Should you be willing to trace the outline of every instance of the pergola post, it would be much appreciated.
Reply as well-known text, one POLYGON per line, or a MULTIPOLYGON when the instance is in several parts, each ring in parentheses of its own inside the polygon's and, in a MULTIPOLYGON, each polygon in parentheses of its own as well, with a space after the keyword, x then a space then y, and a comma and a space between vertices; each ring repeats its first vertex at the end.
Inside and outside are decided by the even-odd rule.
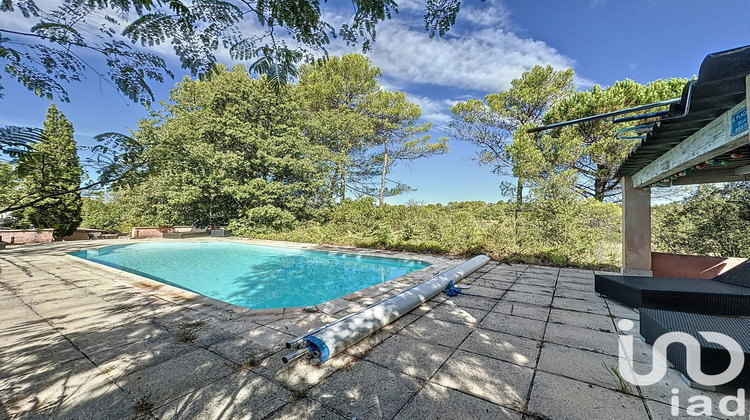
POLYGON ((622 274, 629 275, 651 276, 651 218, 650 191, 639 188, 633 188, 632 178, 628 176, 622 178, 622 205, 623 213, 622 236, 622 274))

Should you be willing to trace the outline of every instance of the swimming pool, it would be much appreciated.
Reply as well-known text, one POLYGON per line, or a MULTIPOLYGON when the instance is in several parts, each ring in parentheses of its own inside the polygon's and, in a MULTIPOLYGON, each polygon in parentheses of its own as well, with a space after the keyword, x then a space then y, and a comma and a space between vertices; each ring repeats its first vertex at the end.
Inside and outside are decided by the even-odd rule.
POLYGON ((422 261, 364 256, 352 254, 230 243, 202 242, 174 243, 141 243, 109 246, 93 250, 77 251, 69 254, 82 258, 133 273, 232 304, 254 309, 306 306, 312 306, 371 286, 431 265, 422 261))

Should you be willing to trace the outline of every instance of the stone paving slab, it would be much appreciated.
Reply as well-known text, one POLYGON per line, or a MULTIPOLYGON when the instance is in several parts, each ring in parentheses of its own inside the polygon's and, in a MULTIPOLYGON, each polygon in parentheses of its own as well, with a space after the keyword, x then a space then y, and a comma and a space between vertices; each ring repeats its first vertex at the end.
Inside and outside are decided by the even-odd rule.
POLYGON ((521 413, 489 402, 485 400, 435 384, 430 383, 422 389, 419 393, 395 418, 401 420, 417 420, 422 419, 426 420, 441 419, 448 420, 485 419, 510 420, 519 420, 523 418, 521 413))
POLYGON ((494 358, 509 362, 523 366, 533 367, 537 359, 541 346, 541 342, 513 335, 489 330, 477 329, 462 343, 459 349, 469 352, 494 358))
POLYGON ((422 317, 410 324, 398 333, 412 338, 429 342, 454 348, 459 346, 463 341, 472 331, 459 324, 451 322, 422 317))
MULTIPOLYGON (((18 376, 0 379, 0 401, 7 412, 13 417, 20 417, 28 415, 36 415, 44 417, 52 417, 57 409, 62 405, 65 399, 76 395, 91 394, 80 389, 82 388, 91 391, 92 379, 96 380, 94 388, 106 387, 110 384, 97 368, 89 361, 85 359, 78 359, 73 361, 62 363, 51 368, 50 366, 18 376)), ((87 401, 93 400, 93 394, 87 401)))
POLYGON ((289 403, 279 410, 271 415, 268 419, 279 420, 295 420, 299 419, 318 420, 351 420, 328 409, 316 402, 306 399, 301 399, 289 403))
POLYGON ((365 357, 378 345, 394 334, 381 329, 348 348, 345 351, 345 353, 361 359, 365 357))
POLYGON ((84 355, 67 340, 58 334, 26 340, 22 345, 6 348, 0 351, 0 378, 8 378, 16 376, 52 371, 62 364, 75 360, 84 358, 84 355))
POLYGON ((485 310, 470 308, 462 308, 450 303, 444 303, 425 313, 425 317, 462 324, 468 326, 475 326, 487 315, 489 311, 485 310))
POLYGON ((529 293, 543 295, 553 295, 554 291, 554 282, 551 287, 549 286, 541 286, 529 284, 521 283, 520 282, 513 285, 510 289, 512 291, 529 293))
POLYGON ((552 304, 553 308, 575 311, 595 314, 607 316, 610 314, 609 310, 605 302, 601 301, 590 301, 560 297, 556 296, 552 304))
POLYGON ((527 318, 540 321, 547 321, 550 309, 549 307, 512 301, 503 300, 492 309, 493 312, 501 313, 507 315, 511 315, 515 317, 527 318))
POLYGON ((588 301, 592 301, 596 299, 596 293, 591 290, 581 290, 571 289, 563 287, 557 287, 555 294, 556 297, 588 301))
MULTIPOLYGON (((619 370, 617 357, 603 355, 580 349, 557 345, 552 343, 545 343, 541 353, 538 365, 539 370, 607 388, 617 390, 620 384, 618 380, 610 369, 614 368, 619 370), (587 368, 582 369, 583 365, 587 368)), ((633 386, 630 393, 635 392, 635 387, 633 386)))
MULTIPOLYGON (((719 413, 718 406, 719 401, 727 395, 725 394, 707 391, 689 387, 678 372, 672 369, 668 369, 664 379, 658 383, 650 386, 641 386, 642 395, 648 400, 671 405, 675 394, 672 390, 677 390, 677 406, 681 408, 684 415, 688 406, 692 404, 691 398, 703 398, 708 397, 712 403, 713 410, 715 414, 719 413)), ((745 406, 750 410, 750 395, 746 394, 745 406)), ((648 372, 636 368, 636 372, 643 374, 648 372)), ((743 417, 747 419, 748 415, 743 417)))
MULTIPOLYGON (((18 350, 29 345, 34 345, 35 341, 59 337, 59 332, 46 321, 40 318, 34 312, 23 312, 27 315, 25 318, 21 317, 11 319, 6 322, 4 320, 0 334, 0 351, 5 349, 10 350, 18 350)), ((13 316, 17 316, 18 312, 13 310, 13 316)))
POLYGON ((631 308, 606 300, 608 308, 611 314, 619 318, 625 318, 633 320, 639 320, 639 314, 631 308))
POLYGON ((556 286, 556 290, 575 292, 580 292, 585 293, 594 290, 594 286, 592 282, 592 284, 587 284, 568 282, 568 283, 560 281, 559 280, 556 286))
POLYGON ((474 295, 463 294, 455 296, 449 302, 453 305, 464 308, 468 308, 484 310, 490 310, 498 304, 499 299, 492 299, 474 295))
POLYGON ((573 326, 590 329, 603 332, 612 332, 616 329, 612 317, 603 315, 586 313, 552 308, 548 322, 573 326))
POLYGON ((502 296, 504 293, 502 292, 509 290, 513 286, 513 282, 507 281, 492 280, 484 278, 474 279, 470 284, 473 287, 479 287, 489 289, 493 289, 497 291, 489 293, 493 294, 498 297, 502 296))
POLYGON ((538 340, 542 339, 546 326, 545 322, 528 318, 524 318, 519 316, 509 315, 497 312, 490 312, 478 326, 482 328, 499 332, 503 332, 522 337, 538 340))
POLYGON ((718 411, 711 411, 721 417, 713 416, 703 416, 689 415, 686 409, 677 409, 677 415, 672 415, 672 406, 651 401, 646 401, 646 405, 653 420, 679 420, 694 419, 698 418, 703 419, 724 419, 728 418, 747 419, 747 416, 733 416, 729 417, 720 415, 718 411))
POLYGON ((172 335, 167 332, 150 337, 119 347, 114 347, 88 355, 88 358, 98 366, 102 372, 115 379, 161 363, 193 350, 195 346, 185 343, 177 342, 172 335))
POLYGON ((350 368, 341 370, 332 375, 324 382, 313 388, 307 395, 312 399, 348 418, 383 419, 393 418, 422 387, 422 383, 415 378, 394 372, 367 361, 360 361, 353 364, 350 368))
POLYGON ((78 350, 87 355, 92 355, 99 352, 133 343, 161 335, 164 331, 156 325, 143 321, 142 322, 126 323, 118 325, 114 327, 109 324, 101 324, 96 328, 90 328, 84 331, 80 327, 73 331, 70 331, 65 328, 60 330, 67 338, 78 350))
POLYGON ((471 288, 464 291, 464 294, 468 296, 476 296, 486 298, 497 299, 501 298, 508 293, 507 289, 503 288, 487 287, 480 284, 476 282, 471 284, 471 288))
POLYGON ((545 340, 554 343, 583 349, 598 353, 616 356, 618 355, 618 343, 616 334, 609 332, 594 331, 590 329, 567 325, 549 323, 545 335, 545 340))
POLYGON ((213 419, 263 419, 283 406, 287 403, 291 395, 289 391, 252 372, 245 372, 241 371, 221 379, 154 410, 153 413, 159 420, 192 418, 213 419))
POLYGON ((389 369, 425 380, 431 378, 453 352, 452 348, 432 343, 428 343, 400 335, 389 338, 372 350, 364 359, 389 369))
POLYGON ((516 283, 521 286, 537 286, 551 288, 555 288, 558 279, 554 276, 544 277, 537 277, 523 276, 517 280, 516 283))
POLYGON ((233 372, 237 371, 239 367, 214 354, 199 348, 190 352, 182 354, 154 366, 148 367, 118 378, 114 381, 135 400, 146 398, 157 407, 229 375, 233 372))
POLYGON ((297 363, 289 364, 284 364, 281 359, 284 355, 289 353, 289 350, 284 350, 262 360, 257 366, 249 367, 252 371, 257 373, 264 377, 282 385, 288 389, 298 393, 306 393, 313 387, 340 370, 350 367, 357 359, 346 353, 342 353, 330 359, 325 364, 318 364, 311 360, 304 360, 297 363))
POLYGON ((510 291, 502 297, 505 300, 524 303, 529 304, 533 304, 543 306, 547 306, 551 304, 553 299, 552 295, 542 295, 538 294, 515 291, 510 291))
POLYGON ((457 350, 434 376, 433 382, 440 385, 487 400, 499 405, 517 410, 522 410, 534 370, 510 363, 480 355, 457 350))
POLYGON ((537 372, 529 404, 529 410, 533 413, 539 413, 550 418, 559 419, 577 419, 584 420, 591 419, 604 420, 645 419, 649 418, 642 400, 632 396, 602 388, 586 383, 542 372, 537 372))

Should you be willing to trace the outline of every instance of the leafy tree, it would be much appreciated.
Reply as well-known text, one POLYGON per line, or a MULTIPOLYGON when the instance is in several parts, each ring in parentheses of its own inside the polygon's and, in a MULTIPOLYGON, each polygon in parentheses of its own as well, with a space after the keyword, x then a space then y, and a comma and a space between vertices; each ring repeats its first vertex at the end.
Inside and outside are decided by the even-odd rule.
POLYGON ((40 142, 33 144, 30 151, 20 155, 17 170, 22 180, 22 195, 18 200, 28 201, 30 205, 22 211, 21 217, 38 228, 53 228, 55 237, 59 239, 74 232, 80 224, 82 203, 80 192, 74 190, 81 184, 82 170, 76 151, 76 143, 73 136, 73 126, 53 103, 48 109, 40 142))
POLYGON ((341 202, 345 199, 348 190, 358 193, 366 193, 366 181, 372 176, 366 154, 372 135, 372 125, 369 117, 361 109, 359 105, 369 96, 375 94, 379 88, 376 77, 381 75, 380 69, 371 65, 371 61, 365 56, 357 54, 349 54, 341 57, 331 57, 327 60, 308 64, 301 67, 299 84, 296 90, 299 95, 302 106, 304 130, 306 136, 326 146, 333 154, 334 171, 331 175, 332 190, 341 202))
POLYGON ((750 228, 750 222, 745 218, 750 201, 750 183, 740 182, 721 185, 702 185, 682 201, 654 207, 653 236, 655 249, 665 252, 733 257, 750 257, 750 237, 746 234, 750 228))
POLYGON ((125 203, 115 203, 112 197, 102 192, 96 192, 82 198, 83 202, 82 209, 82 218, 81 227, 86 228, 112 230, 120 230, 122 222, 122 214, 125 208, 125 203))
POLYGON ((378 191, 379 205, 384 205, 384 196, 398 194, 409 187, 402 183, 398 183, 395 189, 386 190, 387 175, 398 162, 408 162, 435 154, 442 154, 448 151, 447 138, 440 138, 436 143, 429 143, 430 135, 421 135, 431 128, 431 123, 417 124, 417 120, 421 117, 421 111, 418 105, 408 102, 404 93, 397 92, 380 91, 370 97, 360 106, 372 118, 374 133, 374 145, 377 151, 372 157, 372 161, 378 164, 380 168, 380 185, 378 191))
POLYGON ((279 93, 268 78, 252 79, 243 66, 235 66, 231 72, 218 65, 204 80, 191 80, 186 77, 171 93, 169 102, 150 119, 141 121, 127 147, 131 151, 124 156, 131 162, 143 161, 142 168, 134 175, 123 179, 116 184, 115 199, 129 203, 131 214, 123 216, 143 223, 164 225, 187 224, 202 226, 234 224, 250 228, 287 227, 295 220, 313 218, 316 211, 329 203, 328 178, 330 154, 324 146, 310 142, 304 137, 300 127, 299 107, 286 86, 279 93))
MULTIPOLYGON (((0 161, 0 207, 4 207, 4 203, 10 203, 17 200, 18 190, 18 180, 16 176, 14 168, 12 164, 0 161)), ((6 212, 0 212, 1 214, 6 212)))
MULTIPOLYGON (((516 165, 514 170, 516 175, 534 181, 537 186, 564 177, 572 181, 569 186, 583 197, 592 197, 601 202, 618 194, 620 180, 614 176, 616 169, 639 140, 616 137, 617 131, 633 125, 632 123, 613 124, 609 121, 595 120, 540 134, 526 133, 528 126, 516 131, 513 145, 508 150, 516 165)), ((631 80, 620 81, 604 89, 597 85, 586 91, 581 91, 558 101, 544 116, 545 123, 571 120, 655 102, 680 96, 686 80, 682 79, 656 80, 644 86, 631 80)))
MULTIPOLYGON (((151 102, 154 98, 148 83, 172 76, 163 58, 149 50, 161 44, 171 44, 183 67, 190 70, 193 76, 206 73, 217 61, 216 53, 218 49, 227 50, 232 60, 253 60, 249 70, 266 74, 273 80, 284 82, 296 76, 296 64, 324 51, 332 37, 340 37, 349 44, 361 43, 364 51, 368 50, 375 39, 377 25, 398 12, 398 4, 392 0, 352 0, 353 16, 337 29, 323 19, 324 14, 319 0, 262 0, 258 1, 188 0, 125 0, 69 1, 53 10, 44 10, 33 0, 1 0, 0 12, 12 13, 14 21, 28 21, 29 29, 22 32, 0 27, 0 57, 6 72, 37 95, 67 101, 67 92, 60 82, 81 80, 90 66, 88 61, 91 54, 104 59, 107 65, 108 80, 131 100, 139 102, 151 102), (131 47, 132 42, 141 45, 135 48, 131 47)), ((424 22, 428 34, 443 36, 454 23, 460 7, 459 1, 428 0, 425 7, 424 22)), ((103 71, 93 70, 104 80, 103 71)))
MULTIPOLYGON (((502 174, 515 166, 514 156, 508 151, 508 147, 513 138, 513 133, 523 124, 540 124, 545 113, 555 103, 572 93, 573 70, 556 71, 550 66, 536 66, 511 82, 511 87, 506 91, 486 95, 484 99, 471 99, 458 103, 451 108, 452 120, 449 126, 452 135, 459 139, 473 143, 479 147, 478 156, 479 163, 491 166, 494 172, 502 174)), ((518 178, 517 193, 517 203, 522 202, 523 177, 516 174, 518 178)))

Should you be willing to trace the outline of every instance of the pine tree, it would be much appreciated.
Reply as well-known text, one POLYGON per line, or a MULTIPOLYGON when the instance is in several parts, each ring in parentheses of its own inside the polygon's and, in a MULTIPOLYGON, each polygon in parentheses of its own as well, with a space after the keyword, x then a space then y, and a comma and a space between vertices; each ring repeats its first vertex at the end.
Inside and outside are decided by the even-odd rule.
POLYGON ((81 222, 82 199, 79 191, 65 192, 79 188, 83 171, 76 152, 76 143, 73 136, 73 125, 53 103, 48 109, 40 141, 32 146, 30 151, 20 156, 17 173, 23 178, 23 193, 27 198, 46 197, 22 211, 22 219, 38 228, 53 228, 57 240, 74 232, 81 222))

